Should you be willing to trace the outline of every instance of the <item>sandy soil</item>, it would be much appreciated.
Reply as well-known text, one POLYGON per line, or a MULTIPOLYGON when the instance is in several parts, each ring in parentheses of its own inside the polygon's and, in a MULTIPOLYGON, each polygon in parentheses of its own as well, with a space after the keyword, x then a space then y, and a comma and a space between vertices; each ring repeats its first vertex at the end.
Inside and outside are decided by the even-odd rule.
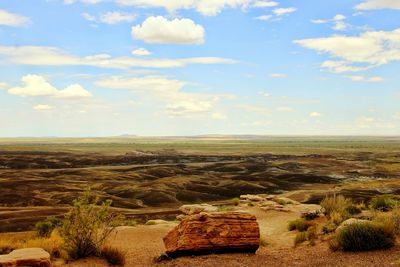
MULTIPOLYGON (((233 267, 256 266, 275 266, 279 267, 286 266, 320 266, 396 266, 395 262, 400 259, 400 246, 384 251, 357 253, 331 252, 326 243, 318 243, 314 246, 303 245, 293 248, 294 233, 287 231, 287 222, 299 217, 299 212, 304 207, 300 205, 295 207, 293 212, 262 211, 256 207, 247 209, 252 213, 256 215, 261 229, 261 233, 267 241, 268 245, 259 249, 255 255, 247 254, 236 254, 210 255, 194 257, 185 257, 159 263, 155 263, 154 259, 165 251, 162 239, 175 224, 129 227, 120 227, 111 239, 111 244, 126 252, 126 266, 131 267, 163 266, 168 267, 186 267, 190 266, 201 267, 222 267, 226 266, 233 267)), ((104 261, 97 259, 87 259, 75 262, 64 266, 73 267, 103 267, 107 265, 104 261)))

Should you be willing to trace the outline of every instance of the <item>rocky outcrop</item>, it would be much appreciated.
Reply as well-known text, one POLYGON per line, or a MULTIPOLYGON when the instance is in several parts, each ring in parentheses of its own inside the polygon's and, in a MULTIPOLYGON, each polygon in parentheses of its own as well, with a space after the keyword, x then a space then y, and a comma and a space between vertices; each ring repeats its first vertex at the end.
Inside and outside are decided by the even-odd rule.
POLYGON ((214 212, 218 211, 218 208, 209 204, 207 204, 203 203, 205 204, 200 204, 184 205, 179 208, 179 210, 183 213, 187 215, 191 215, 196 214, 203 212, 214 212))
POLYGON ((202 213, 190 216, 186 218, 177 226, 164 237, 164 242, 166 249, 167 256, 174 257, 188 255, 193 255, 213 253, 238 252, 254 253, 258 249, 260 240, 260 233, 258 224, 255 216, 246 213, 238 212, 217 212, 213 213, 202 213))
POLYGON ((26 249, 17 249, 6 255, 0 255, 0 267, 15 267, 19 266, 40 267, 51 267, 50 255, 49 253, 40 248, 28 248, 26 249))

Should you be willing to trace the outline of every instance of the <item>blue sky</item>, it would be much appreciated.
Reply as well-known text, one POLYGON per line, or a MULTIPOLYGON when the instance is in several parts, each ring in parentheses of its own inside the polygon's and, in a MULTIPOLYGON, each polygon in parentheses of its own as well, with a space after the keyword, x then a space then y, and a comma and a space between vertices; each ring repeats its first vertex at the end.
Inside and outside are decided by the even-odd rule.
POLYGON ((125 134, 152 135, 238 134, 293 135, 400 135, 400 23, 400 0, 341 0, 335 1, 291 0, 167 0, 2 0, 0 4, 0 136, 108 136, 125 134))

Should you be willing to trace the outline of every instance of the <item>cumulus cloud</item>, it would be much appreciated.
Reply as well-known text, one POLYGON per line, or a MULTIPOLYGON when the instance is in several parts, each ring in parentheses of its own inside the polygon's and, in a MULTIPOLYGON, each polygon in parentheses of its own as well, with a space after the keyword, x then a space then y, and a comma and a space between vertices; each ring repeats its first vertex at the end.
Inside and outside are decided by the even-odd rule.
POLYGON ((293 41, 296 43, 306 48, 312 49, 318 52, 327 54, 336 60, 329 60, 322 63, 322 67, 334 72, 350 72, 361 71, 400 60, 400 28, 392 31, 368 31, 363 33, 358 36, 344 36, 336 35, 328 37, 299 40, 293 41))
POLYGON ((0 55, 4 56, 2 59, 0 56, 0 64, 34 65, 35 66, 89 66, 101 68, 105 68, 128 69, 137 67, 150 68, 175 68, 184 67, 190 64, 234 64, 238 62, 232 59, 216 57, 201 57, 174 59, 143 59, 131 57, 120 57, 114 58, 110 55, 104 54, 100 54, 83 57, 81 57, 69 54, 55 47, 31 46, 18 46, 14 47, 10 46, 0 46, 0 55))
POLYGON ((201 25, 195 24, 195 22, 189 19, 178 19, 169 20, 161 16, 156 17, 152 16, 146 19, 141 25, 137 25, 132 28, 132 36, 136 39, 141 40, 147 43, 160 44, 200 44, 204 43, 204 34, 205 30, 201 25))
POLYGON ((273 13, 277 16, 281 16, 292 13, 298 10, 296 9, 298 8, 291 7, 287 7, 289 8, 277 8, 273 10, 273 13))
POLYGON ((385 80, 383 78, 379 76, 367 77, 359 75, 354 75, 350 76, 346 76, 351 80, 357 82, 369 82, 373 83, 382 82, 385 80))
POLYGON ((12 13, 2 9, 0 9, 0 26, 3 25, 7 26, 20 27, 28 25, 30 23, 30 19, 29 18, 18 14, 12 13))
POLYGON ((368 0, 358 5, 357 4, 356 9, 363 10, 385 9, 395 9, 400 10, 400 1, 396 0, 368 0))
POLYGON ((43 111, 51 110, 52 108, 51 106, 44 104, 37 104, 39 105, 35 105, 33 108, 34 110, 43 111))
POLYGON ((139 48, 132 51, 133 56, 134 55, 139 56, 148 56, 152 54, 150 51, 144 48, 139 48))
POLYGON ((21 78, 23 85, 19 87, 12 87, 8 89, 8 93, 14 95, 25 97, 46 96, 51 97, 68 99, 75 98, 87 98, 92 96, 91 93, 86 90, 78 84, 74 84, 67 87, 63 90, 59 90, 53 86, 47 81, 45 77, 38 75, 33 75, 29 74, 21 78))

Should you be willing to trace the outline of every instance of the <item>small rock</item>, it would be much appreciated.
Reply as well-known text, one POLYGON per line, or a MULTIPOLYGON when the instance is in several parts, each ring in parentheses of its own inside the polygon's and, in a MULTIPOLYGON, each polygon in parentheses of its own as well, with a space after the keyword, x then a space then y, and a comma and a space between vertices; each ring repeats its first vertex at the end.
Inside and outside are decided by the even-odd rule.
POLYGON ((50 254, 44 250, 40 248, 27 248, 25 249, 17 249, 6 255, 0 255, 0 267, 16 267, 20 266, 39 267, 51 267, 50 254))
POLYGON ((198 214, 202 212, 214 212, 218 211, 218 207, 213 206, 208 204, 194 204, 192 205, 184 205, 179 208, 180 211, 185 214, 188 215, 198 214))
POLYGON ((241 195, 240 198, 242 200, 247 200, 257 202, 263 201, 265 198, 262 197, 257 195, 241 195))
POLYGON ((355 223, 366 222, 371 222, 367 220, 366 220, 351 218, 347 220, 346 220, 339 225, 336 230, 336 232, 340 231, 342 229, 347 226, 355 223))

